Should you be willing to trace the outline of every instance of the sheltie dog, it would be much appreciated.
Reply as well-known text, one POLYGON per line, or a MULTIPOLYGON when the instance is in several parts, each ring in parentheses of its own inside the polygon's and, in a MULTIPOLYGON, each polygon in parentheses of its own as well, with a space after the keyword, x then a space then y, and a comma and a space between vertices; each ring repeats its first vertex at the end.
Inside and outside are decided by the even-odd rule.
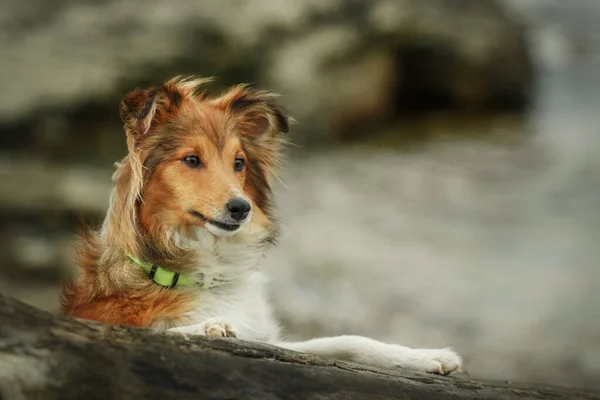
POLYGON ((407 368, 439 374, 447 374, 461 368, 461 358, 450 349, 414 349, 380 342, 360 336, 344 336, 314 339, 302 342, 282 342, 279 328, 265 294, 265 277, 258 267, 259 261, 276 240, 278 229, 273 213, 272 183, 276 174, 285 132, 289 132, 289 119, 270 93, 239 84, 216 99, 198 91, 209 79, 185 78, 177 77, 157 87, 133 90, 122 99, 120 109, 129 153, 117 166, 113 177, 114 185, 106 218, 98 231, 84 230, 78 253, 79 275, 64 286, 61 301, 61 312, 66 315, 113 324, 155 328, 183 334, 228 337, 265 342, 296 351, 335 358, 387 369, 407 368))

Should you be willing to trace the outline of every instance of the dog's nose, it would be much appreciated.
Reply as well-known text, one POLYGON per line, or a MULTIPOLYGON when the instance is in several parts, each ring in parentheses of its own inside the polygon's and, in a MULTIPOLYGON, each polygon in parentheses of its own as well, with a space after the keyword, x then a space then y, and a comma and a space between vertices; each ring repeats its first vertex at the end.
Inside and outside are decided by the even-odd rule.
POLYGON ((248 201, 240 198, 236 198, 228 201, 226 205, 227 210, 229 211, 230 215, 233 219, 237 221, 241 221, 245 219, 248 215, 251 209, 251 206, 248 201))

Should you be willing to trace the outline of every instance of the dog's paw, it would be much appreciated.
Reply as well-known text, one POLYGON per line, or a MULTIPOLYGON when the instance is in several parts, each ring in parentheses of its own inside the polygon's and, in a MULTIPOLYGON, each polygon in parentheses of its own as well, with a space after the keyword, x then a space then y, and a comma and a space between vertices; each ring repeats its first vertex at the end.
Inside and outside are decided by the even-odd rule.
POLYGON ((415 366, 419 369, 426 372, 443 375, 447 375, 455 371, 460 371, 462 367, 462 359, 458 354, 449 348, 443 349, 418 349, 414 350, 415 354, 415 366))
POLYGON ((185 335, 198 335, 212 337, 237 337, 237 334, 229 322, 223 317, 214 317, 206 320, 201 323, 197 324, 172 328, 167 331, 169 332, 173 332, 185 335))
POLYGON ((208 319, 201 324, 204 328, 205 335, 212 337, 237 337, 237 333, 231 325, 225 318, 221 317, 214 317, 208 319))
POLYGON ((447 375, 462 368, 462 359, 452 349, 413 349, 396 345, 386 345, 383 351, 375 353, 371 355, 374 364, 377 366, 390 369, 403 368, 443 375, 447 375))

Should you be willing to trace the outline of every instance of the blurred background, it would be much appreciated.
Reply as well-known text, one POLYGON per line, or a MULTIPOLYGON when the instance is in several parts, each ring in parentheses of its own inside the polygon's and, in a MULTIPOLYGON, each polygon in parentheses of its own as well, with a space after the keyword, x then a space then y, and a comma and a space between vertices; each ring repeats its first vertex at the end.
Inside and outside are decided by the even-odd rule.
POLYGON ((299 121, 291 136, 294 144, 276 190, 283 229, 280 245, 263 263, 272 277, 271 296, 290 340, 351 332, 414 347, 453 347, 465 358, 467 372, 476 377, 600 388, 600 263, 599 259, 600 205, 600 3, 595 0, 289 0, 218 1, 120 0, 2 0, 0 19, 0 240, 0 292, 47 310, 57 311, 60 281, 74 265, 74 235, 79 217, 98 224, 107 210, 112 164, 127 153, 117 104, 127 91, 184 73, 220 77, 209 89, 214 93, 231 84, 247 81, 282 94, 281 101, 299 121))

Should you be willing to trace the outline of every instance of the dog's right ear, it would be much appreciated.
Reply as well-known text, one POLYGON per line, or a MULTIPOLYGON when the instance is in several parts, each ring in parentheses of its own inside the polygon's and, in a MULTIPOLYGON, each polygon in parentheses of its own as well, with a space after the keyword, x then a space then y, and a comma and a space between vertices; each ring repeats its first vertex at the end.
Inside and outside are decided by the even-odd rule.
POLYGON ((141 89, 136 89, 125 95, 120 104, 120 115, 125 125, 127 133, 132 135, 136 140, 140 139, 149 131, 156 112, 157 102, 159 101, 160 91, 156 88, 143 90, 141 89))
POLYGON ((132 137, 136 144, 156 126, 173 118, 179 111, 183 103, 188 99, 201 97, 204 93, 196 94, 197 89, 203 84, 211 81, 211 78, 206 78, 184 77, 178 76, 166 82, 159 87, 155 87, 147 89, 136 89, 125 95, 121 102, 120 109, 120 114, 121 118, 125 123, 125 128, 127 135, 132 137))

